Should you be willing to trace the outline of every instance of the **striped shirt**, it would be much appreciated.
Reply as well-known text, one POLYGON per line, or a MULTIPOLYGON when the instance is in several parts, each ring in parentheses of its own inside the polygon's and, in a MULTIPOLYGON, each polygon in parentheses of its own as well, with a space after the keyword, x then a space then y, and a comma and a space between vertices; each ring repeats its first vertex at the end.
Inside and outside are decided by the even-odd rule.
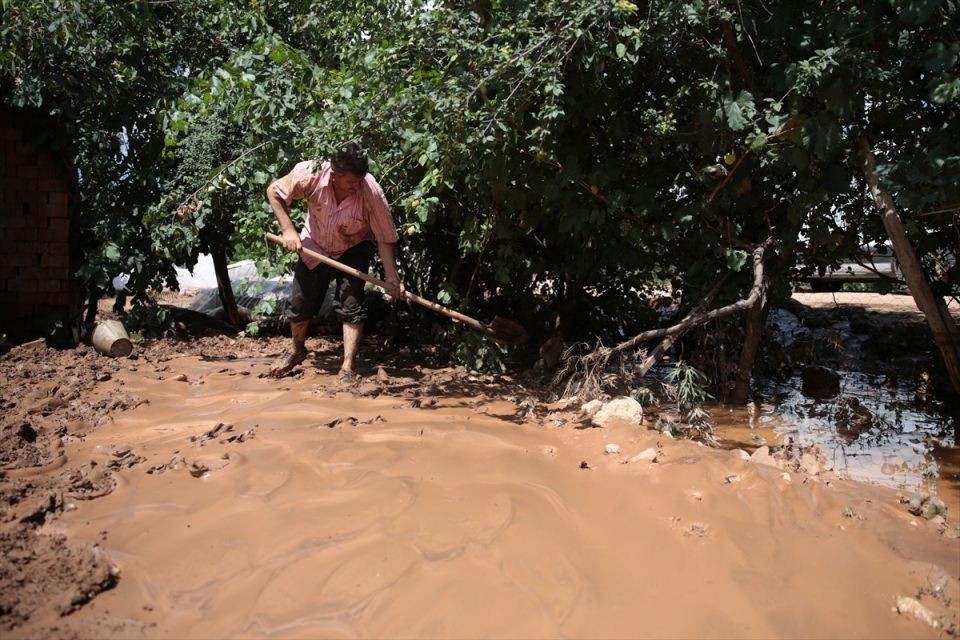
MULTIPOLYGON (((291 172, 274 182, 272 186, 275 194, 289 207, 293 201, 307 200, 308 215, 300 236, 304 247, 336 259, 350 248, 364 241, 371 240, 388 243, 397 243, 398 237, 383 190, 372 175, 367 173, 356 192, 338 203, 330 180, 332 172, 329 162, 324 162, 316 173, 314 161, 305 161, 297 164, 291 172)), ((301 254, 301 259, 312 270, 320 261, 301 254)))

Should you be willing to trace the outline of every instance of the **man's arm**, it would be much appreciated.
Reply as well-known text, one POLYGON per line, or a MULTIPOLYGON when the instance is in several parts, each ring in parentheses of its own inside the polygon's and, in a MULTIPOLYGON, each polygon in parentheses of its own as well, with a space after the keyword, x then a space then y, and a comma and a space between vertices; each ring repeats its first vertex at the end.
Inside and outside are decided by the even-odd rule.
POLYGON ((300 237, 291 219, 288 205, 276 192, 277 182, 273 182, 268 187, 266 191, 266 195, 269 202, 282 231, 283 245, 288 251, 299 252, 302 247, 300 237))
POLYGON ((384 267, 385 275, 385 280, 387 284, 387 291, 390 296, 396 299, 403 300, 405 290, 400 280, 396 263, 396 247, 395 243, 391 243, 378 241, 378 251, 384 267))

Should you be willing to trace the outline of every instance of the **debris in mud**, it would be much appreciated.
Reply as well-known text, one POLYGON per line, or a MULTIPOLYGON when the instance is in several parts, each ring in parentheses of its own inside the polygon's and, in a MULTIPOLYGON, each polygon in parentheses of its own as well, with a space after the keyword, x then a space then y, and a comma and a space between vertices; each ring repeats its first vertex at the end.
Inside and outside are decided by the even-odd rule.
POLYGON ((109 470, 103 470, 92 460, 89 466, 68 472, 69 485, 63 494, 67 497, 79 500, 90 500, 110 494, 116 487, 116 481, 109 470))
POLYGON ((151 474, 159 474, 164 473, 169 470, 175 470, 185 463, 185 459, 183 455, 176 453, 168 463, 153 466, 147 469, 146 473, 151 474))
POLYGON ((376 415, 376 416, 362 420, 352 416, 343 417, 339 417, 322 424, 330 428, 334 428, 342 424, 346 424, 351 426, 372 424, 381 422, 385 422, 384 418, 380 415, 376 415))
POLYGON ((911 616, 935 629, 939 629, 941 626, 940 620, 935 616, 933 612, 922 604, 917 599, 910 597, 901 597, 897 599, 896 610, 899 614, 906 614, 911 616))
POLYGON ((802 386, 801 391, 804 396, 816 399, 825 399, 834 397, 840 393, 840 376, 834 370, 821 366, 807 366, 803 368, 802 377, 802 386))
POLYGON ((871 412, 856 397, 844 397, 838 402, 834 415, 834 419, 837 429, 837 433, 846 440, 851 442, 857 439, 861 434, 870 430, 873 426, 874 418, 871 412))
POLYGON ((257 424, 241 433, 230 436, 219 441, 222 443, 242 443, 252 439, 255 437, 257 429, 257 424))
POLYGON ((23 526, 0 534, 0 630, 11 631, 22 626, 34 616, 51 610, 60 616, 68 615, 100 593, 116 586, 120 572, 98 546, 86 547, 69 544, 65 536, 38 535, 31 528, 23 526))
POLYGON ((941 499, 922 492, 916 492, 908 498, 901 498, 901 503, 909 504, 908 511, 915 516, 922 516, 929 521, 938 516, 945 516, 947 512, 947 506, 941 499))
POLYGON ((197 436, 190 436, 190 442, 194 443, 194 447, 202 447, 207 441, 217 439, 227 433, 232 432, 234 428, 232 424, 218 423, 212 428, 197 436))
POLYGON ((200 459, 191 462, 189 469, 191 476, 198 478, 206 476, 212 472, 220 470, 224 468, 229 464, 230 460, 229 454, 225 453, 220 458, 200 459))
POLYGON ((118 470, 130 468, 144 461, 146 458, 133 453, 131 449, 127 448, 122 448, 113 452, 113 459, 105 465, 111 470, 118 470))
POLYGON ((750 462, 774 467, 786 471, 797 473, 804 473, 810 476, 818 476, 831 469, 823 452, 817 446, 801 447, 794 447, 789 445, 773 449, 765 445, 756 449, 750 457, 750 462))

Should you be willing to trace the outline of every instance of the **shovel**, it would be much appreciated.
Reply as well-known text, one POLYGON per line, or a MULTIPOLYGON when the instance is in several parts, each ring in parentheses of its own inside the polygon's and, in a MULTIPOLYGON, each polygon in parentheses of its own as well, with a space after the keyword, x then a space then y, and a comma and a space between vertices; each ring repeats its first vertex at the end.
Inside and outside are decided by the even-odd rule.
MULTIPOLYGON (((496 316, 491 323, 487 324, 412 293, 405 290, 406 298, 428 309, 443 314, 476 330, 492 341, 505 346, 517 346, 525 344, 528 338, 527 331, 518 323, 496 316)), ((387 287, 385 282, 342 263, 306 248, 301 248, 301 254, 308 256, 343 272, 361 279, 385 291, 387 287)), ((266 238, 282 247, 282 238, 271 233, 267 233, 266 238)))

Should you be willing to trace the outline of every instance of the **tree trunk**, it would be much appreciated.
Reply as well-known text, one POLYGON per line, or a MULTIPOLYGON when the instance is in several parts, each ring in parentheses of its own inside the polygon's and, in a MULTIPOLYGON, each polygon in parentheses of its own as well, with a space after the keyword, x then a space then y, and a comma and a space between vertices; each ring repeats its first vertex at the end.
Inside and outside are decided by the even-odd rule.
POLYGON ((224 310, 224 320, 236 328, 241 328, 242 322, 230 280, 226 255, 225 250, 222 246, 216 246, 211 248, 211 252, 219 294, 224 310))
POLYGON ((728 401, 733 404, 744 404, 749 397, 752 372, 761 343, 763 329, 769 310, 769 304, 764 291, 761 301, 747 312, 746 319, 746 331, 738 365, 737 379, 728 401))
POLYGON ((880 189, 878 177, 875 172, 875 158, 866 137, 861 139, 861 148, 864 154, 864 174, 872 196, 882 216, 883 223, 892 243, 894 252, 908 286, 918 308, 924 313, 935 342, 941 353, 954 392, 960 394, 960 334, 942 298, 934 295, 906 234, 903 223, 891 197, 880 189))

